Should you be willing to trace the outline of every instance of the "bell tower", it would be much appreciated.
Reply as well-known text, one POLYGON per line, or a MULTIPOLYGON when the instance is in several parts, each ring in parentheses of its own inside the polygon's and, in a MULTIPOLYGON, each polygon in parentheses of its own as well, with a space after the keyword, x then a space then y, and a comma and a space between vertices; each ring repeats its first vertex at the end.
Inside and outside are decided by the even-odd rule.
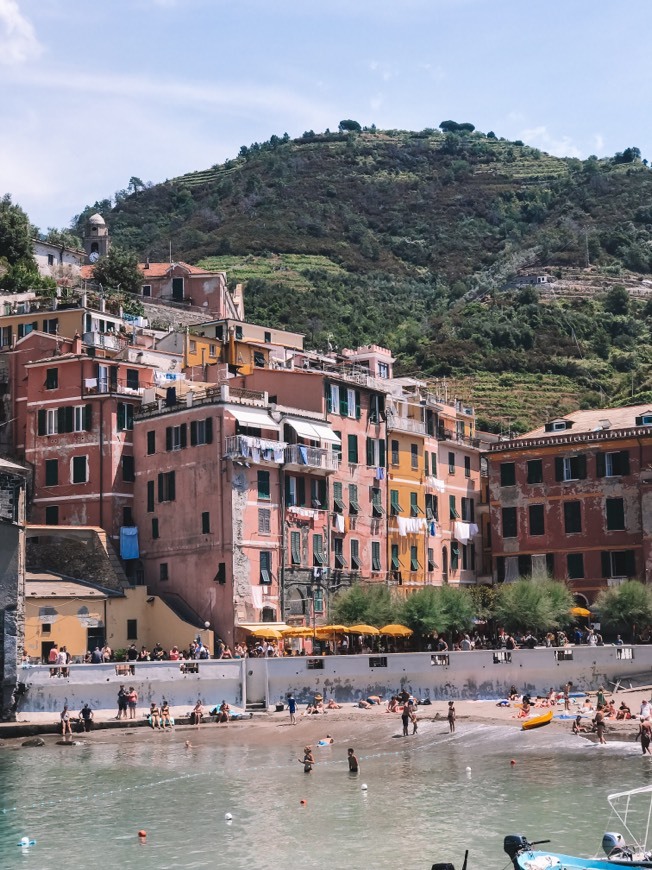
POLYGON ((83 241, 86 254, 86 264, 94 264, 101 257, 106 255, 110 247, 110 239, 108 233, 108 229, 102 216, 98 212, 89 218, 87 224, 83 241))

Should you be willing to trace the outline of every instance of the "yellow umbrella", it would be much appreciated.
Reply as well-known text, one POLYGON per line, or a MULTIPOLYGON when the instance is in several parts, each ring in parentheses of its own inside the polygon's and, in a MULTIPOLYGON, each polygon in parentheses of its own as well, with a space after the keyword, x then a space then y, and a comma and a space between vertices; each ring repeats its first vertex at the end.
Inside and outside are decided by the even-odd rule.
POLYGON ((573 616, 588 617, 591 615, 590 610, 579 606, 574 606, 576 607, 571 608, 570 612, 573 616))
POLYGON ((380 629, 378 633, 396 637, 407 637, 412 635, 413 631, 408 627, 398 624, 390 624, 380 629))
POLYGON ((272 628, 266 628, 262 626, 251 630, 250 629, 248 633, 253 636, 260 638, 269 639, 282 639, 282 633, 276 629, 272 628))
POLYGON ((349 632, 358 634, 367 635, 379 635, 380 633, 378 629, 372 626, 364 624, 358 624, 349 627, 349 632))
POLYGON ((350 629, 345 626, 341 625, 327 625, 325 626, 316 626, 315 630, 317 634, 337 634, 348 633, 350 629))
POLYGON ((314 631, 312 627, 304 626, 296 626, 282 630, 282 635, 284 638, 303 637, 314 637, 314 631))

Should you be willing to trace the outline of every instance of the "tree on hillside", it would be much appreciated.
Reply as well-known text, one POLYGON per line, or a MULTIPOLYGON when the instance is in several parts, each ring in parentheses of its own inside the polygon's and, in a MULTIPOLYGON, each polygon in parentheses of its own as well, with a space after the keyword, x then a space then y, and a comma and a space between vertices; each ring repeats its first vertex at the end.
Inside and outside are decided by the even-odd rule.
POLYGON ((630 299, 626 289, 623 285, 617 284, 612 286, 604 297, 603 306, 605 310, 615 315, 626 315, 629 311, 630 299))
POLYGON ((70 230, 64 229, 48 228, 46 235, 45 241, 51 244, 60 245, 79 250, 82 248, 82 240, 70 230))
POLYGON ((139 190, 143 190, 145 187, 145 183, 138 177, 132 176, 129 181, 128 186, 128 190, 132 191, 135 195, 139 190))
POLYGON ((596 601, 596 608, 599 612, 603 623, 617 630, 631 632, 632 642, 636 632, 652 622, 652 589, 635 580, 629 580, 617 586, 611 587, 600 592, 596 601))
POLYGON ((20 206, 13 204, 10 194, 5 194, 0 200, 0 258, 5 260, 8 265, 12 266, 21 263, 26 266, 34 265, 32 242, 32 228, 27 215, 20 206))
POLYGON ((93 272, 94 279, 106 289, 119 289, 132 293, 139 293, 142 285, 142 274, 138 267, 138 259, 136 255, 116 247, 112 247, 106 256, 100 258, 94 267, 93 272))
POLYGON ((357 121, 348 119, 349 120, 343 120, 339 122, 338 128, 340 132, 360 132, 362 128, 360 124, 357 121))
POLYGON ((441 121, 439 126, 442 131, 447 132, 472 132, 475 130, 475 126, 468 122, 459 123, 451 120, 441 121))
POLYGON ((573 605, 573 598, 569 588, 560 581, 553 580, 544 575, 503 584, 498 594, 495 609, 496 620, 509 631, 527 630, 536 633, 543 632, 565 626, 570 622, 570 610, 573 605))

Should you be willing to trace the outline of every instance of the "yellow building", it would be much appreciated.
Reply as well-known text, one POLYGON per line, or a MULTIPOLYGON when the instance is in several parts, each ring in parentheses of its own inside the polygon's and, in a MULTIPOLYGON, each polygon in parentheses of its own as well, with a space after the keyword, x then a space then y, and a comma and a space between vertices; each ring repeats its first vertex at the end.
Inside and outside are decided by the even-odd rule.
POLYGON ((52 646, 65 646, 74 659, 83 658, 87 651, 107 642, 113 651, 124 649, 135 643, 139 649, 144 646, 149 650, 159 642, 167 652, 175 645, 182 649, 199 636, 209 649, 213 650, 214 632, 197 619, 188 620, 157 596, 149 595, 145 586, 130 587, 120 592, 83 581, 43 572, 26 572, 25 651, 32 661, 45 661, 52 646))

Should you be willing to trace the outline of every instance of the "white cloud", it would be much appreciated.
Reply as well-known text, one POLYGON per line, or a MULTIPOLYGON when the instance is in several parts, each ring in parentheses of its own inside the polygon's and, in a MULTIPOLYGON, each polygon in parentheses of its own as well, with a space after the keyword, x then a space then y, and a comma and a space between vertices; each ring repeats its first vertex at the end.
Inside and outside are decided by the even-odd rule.
POLYGON ((396 76, 396 70, 391 65, 372 60, 369 64, 369 68, 372 72, 377 74, 384 81, 388 81, 396 76))
POLYGON ((600 153, 604 151, 605 146, 604 137, 599 133, 594 134, 594 146, 596 154, 600 157, 600 153))
POLYGON ((555 137, 550 133, 545 125, 522 130, 517 136, 527 144, 537 148, 558 157, 569 157, 582 158, 583 155, 580 149, 569 136, 555 137))
POLYGON ((27 60, 40 54, 42 50, 31 23, 22 14, 18 6, 17 0, 0 0, 0 63, 7 65, 21 64, 27 60))

